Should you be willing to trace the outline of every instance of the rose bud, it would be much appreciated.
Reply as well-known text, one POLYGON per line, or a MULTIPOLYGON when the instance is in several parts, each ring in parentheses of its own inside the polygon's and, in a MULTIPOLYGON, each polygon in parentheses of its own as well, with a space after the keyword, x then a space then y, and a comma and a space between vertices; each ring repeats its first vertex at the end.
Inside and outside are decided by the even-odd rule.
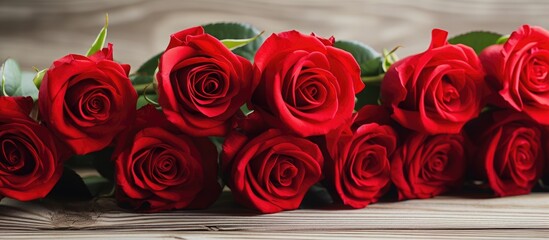
POLYGON ((159 101, 168 120, 187 134, 195 136, 224 136, 233 127, 232 118, 250 97, 255 85, 252 81, 252 65, 248 60, 233 53, 216 38, 204 32, 203 28, 199 26, 174 33, 166 50, 160 58, 157 76, 159 101))
POLYGON ((328 156, 325 156, 324 172, 325 176, 323 183, 336 201, 353 208, 364 208, 369 204, 377 201, 389 188, 391 168, 388 159, 395 149, 397 142, 397 135, 389 125, 380 125, 376 123, 366 123, 353 130, 346 128, 342 130, 335 130, 326 135, 326 151, 328 156))
POLYGON ((477 119, 468 126, 472 141, 478 148, 474 154, 475 158, 472 170, 475 179, 486 181, 497 196, 505 196, 525 194, 529 193, 540 177, 543 171, 544 159, 542 144, 542 135, 540 127, 536 122, 524 114, 509 110, 500 110, 496 111, 484 113, 477 119))
POLYGON ((466 166, 466 154, 464 146, 464 137, 459 134, 450 134, 430 135, 419 133, 414 133, 409 135, 399 148, 394 152, 391 158, 391 179, 398 191, 399 200, 434 197, 454 188, 461 186, 466 166))
POLYGON ((138 111, 135 125, 130 129, 122 134, 124 141, 120 141, 115 150, 113 157, 115 161, 116 197, 121 206, 128 206, 138 211, 153 212, 176 209, 196 209, 205 208, 213 204, 222 191, 217 178, 217 151, 215 146, 206 138, 191 137, 182 133, 167 121, 163 114, 150 105, 146 105, 138 111))
POLYGON ((0 97, 0 150, 1 154, 0 161, 0 198, 3 196, 15 199, 21 201, 26 201, 33 200, 45 197, 49 193, 60 178, 63 170, 63 162, 65 155, 61 153, 60 149, 54 137, 46 127, 40 125, 29 116, 33 107, 33 100, 29 97, 0 97))
POLYGON ((523 112, 538 122, 549 126, 549 31, 539 27, 524 25, 512 33, 506 43, 502 45, 494 45, 487 48, 479 55, 487 73, 487 81, 492 91, 490 102, 501 107, 505 107, 523 112))
POLYGON ((387 72, 381 84, 381 103, 392 111, 392 118, 405 127, 418 132, 432 134, 449 133, 456 134, 460 132, 465 123, 478 115, 483 106, 485 92, 484 75, 480 61, 473 49, 461 44, 452 45, 447 42, 447 32, 436 28, 432 32, 432 41, 430 46, 425 52, 407 57, 393 64, 387 72))
POLYGON ((365 87, 360 78, 360 69, 358 64, 350 53, 333 47, 333 41, 323 40, 315 36, 304 35, 296 31, 290 31, 271 35, 257 51, 254 62, 255 66, 255 77, 259 84, 249 103, 249 107, 260 114, 265 121, 272 127, 281 129, 286 132, 305 137, 325 134, 350 120, 354 107, 354 96, 365 87))
POLYGON ((223 145, 222 156, 222 171, 236 201, 244 206, 255 209, 263 213, 273 213, 285 210, 292 210, 298 208, 309 188, 320 180, 323 161, 322 153, 317 145, 305 139, 285 134, 278 130, 270 129, 256 137, 250 138, 241 133, 234 131, 229 134, 223 145))
POLYGON ((100 150, 108 146, 117 135, 131 124, 135 117, 135 108, 137 100, 137 95, 128 77, 130 66, 113 61, 112 50, 112 45, 109 46, 89 57, 73 54, 68 55, 54 62, 44 76, 39 93, 39 106, 42 121, 58 138, 70 147, 75 154, 81 155, 100 150))

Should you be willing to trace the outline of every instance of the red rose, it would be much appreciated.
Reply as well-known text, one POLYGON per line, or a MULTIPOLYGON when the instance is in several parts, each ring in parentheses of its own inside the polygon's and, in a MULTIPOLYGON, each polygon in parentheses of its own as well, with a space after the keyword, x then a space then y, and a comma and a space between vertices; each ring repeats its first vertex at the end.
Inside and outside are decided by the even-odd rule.
POLYGON ((501 110, 484 114, 472 124, 469 128, 472 140, 478 148, 472 171, 477 179, 482 180, 487 180, 491 188, 497 196, 504 196, 525 194, 529 193, 540 177, 542 173, 544 161, 542 143, 541 130, 538 124, 530 118, 520 113, 509 110, 501 110))
POLYGON ((178 132, 177 128, 171 125, 160 112, 149 104, 138 111, 138 117, 134 127, 123 134, 125 141, 118 144, 114 156, 115 161, 116 191, 117 200, 122 204, 126 204, 137 210, 149 212, 186 208, 191 209, 208 207, 216 200, 221 192, 221 187, 217 180, 217 151, 214 145, 206 138, 193 138, 178 132))
POLYGON ((370 203, 376 202, 388 189, 390 181, 390 174, 391 170, 388 158, 396 148, 396 134, 390 126, 373 123, 368 123, 361 125, 353 131, 346 129, 342 131, 334 131, 326 135, 326 146, 329 156, 325 157, 324 172, 326 177, 323 182, 334 197, 346 205, 356 208, 364 208, 370 203))
POLYGON ((317 145, 305 139, 283 134, 280 130, 271 129, 250 140, 245 135, 235 132, 229 134, 223 145, 222 158, 222 166, 224 175, 236 201, 245 206, 256 209, 263 213, 271 213, 298 208, 309 188, 320 180, 323 161, 322 153, 317 145))
POLYGON ((353 115, 353 119, 352 128, 356 129, 357 128, 364 124, 371 123, 376 123, 382 125, 390 125, 396 127, 397 124, 394 122, 390 116, 391 115, 385 107, 377 105, 365 105, 360 109, 353 115))
POLYGON ((491 103, 504 107, 509 107, 518 111, 522 111, 538 122, 547 125, 549 124, 549 32, 541 27, 533 27, 524 25, 514 32, 513 32, 505 44, 501 45, 494 45, 487 48, 481 53, 480 57, 487 73, 486 79, 494 93, 491 103))
POLYGON ((115 136, 129 126, 135 117, 135 108, 137 100, 137 95, 128 78, 129 65, 116 63, 112 57, 112 45, 109 46, 89 57, 73 54, 68 55, 54 62, 45 75, 39 91, 39 104, 42 121, 51 129, 58 138, 69 146, 77 154, 85 154, 103 149, 110 144, 115 136))
POLYGON ((170 44, 160 59, 157 77, 158 85, 159 102, 168 120, 181 129, 185 133, 196 136, 224 136, 232 126, 231 118, 235 115, 250 97, 254 88, 251 63, 245 58, 235 55, 216 38, 204 32, 203 27, 195 27, 172 34, 170 44))
POLYGON ((464 139, 462 135, 454 135, 444 134, 431 136, 419 133, 415 133, 407 138, 391 157, 391 179, 398 191, 399 200, 419 198, 428 198, 439 195, 454 187, 460 186, 463 178, 466 165, 466 156, 464 146, 464 139))
POLYGON ((322 135, 350 120, 353 111, 355 94, 363 89, 364 85, 360 78, 360 68, 351 54, 332 46, 332 41, 302 34, 296 31, 291 31, 271 35, 258 50, 255 57, 255 78, 260 82, 251 99, 250 108, 258 112, 269 125, 302 136, 322 135))
POLYGON ((432 134, 447 133, 459 133, 464 124, 479 114, 483 104, 484 88, 484 75, 480 61, 472 48, 459 44, 453 46, 446 41, 447 32, 435 28, 432 33, 432 42, 428 50, 422 53, 405 58, 392 65, 386 74, 381 84, 381 100, 383 104, 392 110, 392 118, 405 127, 419 132, 432 134))
POLYGON ((45 197, 55 185, 61 176, 63 169, 63 159, 57 147, 56 142, 52 134, 44 127, 40 125, 28 116, 33 108, 33 100, 29 97, 0 97, 0 153, 2 154, 0 158, 0 198, 4 196, 23 201, 27 201, 45 197))

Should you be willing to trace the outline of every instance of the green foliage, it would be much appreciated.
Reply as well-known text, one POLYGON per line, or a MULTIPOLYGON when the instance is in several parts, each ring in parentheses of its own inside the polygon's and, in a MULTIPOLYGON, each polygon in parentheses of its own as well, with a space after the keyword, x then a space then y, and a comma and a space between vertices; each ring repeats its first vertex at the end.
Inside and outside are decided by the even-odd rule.
POLYGON ((130 79, 132 80, 132 84, 135 85, 148 84, 153 82, 154 80, 154 75, 157 68, 158 67, 159 59, 163 53, 163 52, 157 54, 151 58, 147 60, 144 64, 140 66, 136 72, 130 75, 130 79))
MULTIPOLYGON (((241 43, 246 42, 244 45, 240 45, 238 48, 234 48, 233 52, 236 54, 253 61, 256 52, 263 42, 265 38, 261 34, 262 32, 257 29, 249 24, 239 23, 228 23, 222 22, 220 23, 214 23, 203 25, 205 32, 213 36, 222 41, 227 41, 224 39, 230 39, 231 45, 232 47, 236 40, 240 40, 241 43)), ((228 46, 229 50, 232 48, 228 46)))
POLYGON ((220 40, 228 49, 233 50, 244 46, 255 40, 259 37, 265 32, 263 31, 257 35, 253 37, 244 39, 224 39, 220 40))
POLYGON ((114 162, 111 158, 114 150, 112 147, 108 147, 99 151, 84 155, 77 155, 73 156, 65 162, 65 169, 69 169, 60 180, 55 187, 56 191, 52 191, 51 195, 55 198, 73 198, 73 195, 77 195, 72 191, 78 191, 78 194, 85 197, 83 200, 112 192, 115 180, 114 166, 114 162), (87 176, 83 178, 71 169, 96 169, 100 176, 87 176), (80 190, 76 190, 76 188, 80 188, 80 190))
POLYGON ((1 92, 2 96, 31 96, 35 101, 38 97, 38 89, 33 81, 35 74, 30 72, 22 72, 19 66, 15 60, 11 59, 7 59, 2 66, 2 68, 0 71, 2 75, 1 92))
POLYGON ((339 40, 335 42, 334 47, 344 50, 352 54, 356 61, 358 62, 361 69, 361 76, 375 76, 383 73, 382 66, 382 58, 380 54, 372 48, 360 42, 343 40, 339 40))
POLYGON ((452 44, 463 44, 468 46, 474 49, 474 51, 478 54, 487 47, 491 45, 497 44, 502 36, 501 34, 491 32, 483 31, 473 31, 467 33, 456 36, 449 39, 448 42, 452 44))
POLYGON ((48 68, 40 70, 36 69, 37 71, 37 72, 33 79, 33 82, 36 87, 39 88, 46 73, 48 69, 46 69, 48 68))
POLYGON ((105 17, 105 24, 97 36, 95 40, 92 44, 89 50, 87 51, 86 56, 90 56, 92 55, 103 48, 105 41, 106 41, 108 24, 108 14, 106 14, 105 17))
POLYGON ((387 56, 383 56, 368 46, 362 43, 354 41, 339 40, 335 42, 334 46, 351 53, 361 68, 361 72, 362 80, 366 85, 363 91, 359 92, 355 97, 355 109, 359 109, 363 106, 369 104, 378 104, 379 98, 380 84, 386 70, 386 65, 389 65, 396 61, 396 56, 393 56, 394 50, 390 52, 385 50, 384 52, 387 56))
POLYGON ((72 169, 68 167, 63 168, 63 173, 61 177, 54 187, 50 192, 47 197, 57 200, 65 200, 72 201, 77 200, 81 201, 88 200, 92 199, 93 197, 80 175, 72 169))
POLYGON ((505 36, 501 36, 496 42, 496 44, 502 44, 506 43, 510 36, 511 35, 503 35, 505 36))

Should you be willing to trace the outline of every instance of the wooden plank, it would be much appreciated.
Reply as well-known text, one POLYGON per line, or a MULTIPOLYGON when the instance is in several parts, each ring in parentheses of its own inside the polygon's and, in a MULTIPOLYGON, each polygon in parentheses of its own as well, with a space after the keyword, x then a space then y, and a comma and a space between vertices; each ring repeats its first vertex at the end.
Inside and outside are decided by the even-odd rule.
POLYGON ((58 204, 43 202, 24 203, 11 200, 3 200, 0 206, 0 231, 17 230, 55 230, 72 229, 95 230, 113 230, 130 233, 145 228, 148 232, 179 231, 288 231, 296 232, 337 231, 390 230, 398 229, 402 230, 423 229, 427 230, 440 229, 454 230, 509 229, 536 229, 545 230, 549 229, 549 193, 537 193, 521 196, 501 198, 465 198, 446 196, 423 200, 414 200, 373 204, 365 209, 351 210, 305 209, 265 215, 258 215, 235 204, 229 193, 225 192, 220 200, 211 209, 200 211, 177 211, 148 214, 141 214, 124 211, 116 207, 113 199, 101 199, 93 202, 58 204))
POLYGON ((0 238, 13 240, 20 239, 87 239, 91 240, 104 239, 169 239, 180 240, 185 239, 189 240, 200 239, 318 239, 322 240, 345 239, 377 239, 381 238, 394 239, 493 239, 501 240, 502 239, 546 239, 549 234, 549 230, 543 229, 495 229, 465 230, 443 230, 370 230, 348 231, 322 231, 306 232, 284 231, 249 232, 243 231, 194 231, 190 232, 170 231, 155 232, 140 230, 130 232, 104 231, 91 231, 87 230, 75 231, 32 231, 3 233, 0 238))
MULTIPOLYGON (((219 0, 165 0, 161 2, 138 0, 83 0, 79 1, 1 0, 0 7, 0 58, 13 57, 28 71, 33 66, 40 68, 48 67, 52 61, 68 53, 85 53, 102 24, 105 11, 110 15, 109 41, 115 43, 115 58, 122 62, 130 63, 134 69, 151 56, 165 48, 169 34, 187 27, 215 21, 234 21, 251 23, 268 33, 296 29, 306 33, 315 32, 324 36, 334 35, 337 39, 353 39, 365 42, 378 50, 403 45, 398 54, 403 56, 422 51, 428 46, 431 29, 435 27, 446 29, 453 35, 473 30, 489 30, 506 34, 525 23, 549 27, 549 2, 541 0, 510 1, 442 0, 373 0, 307 1, 285 0, 270 1, 252 0, 229 1, 219 0)), ((49 239, 98 238, 121 239, 133 238, 198 239, 208 238, 229 239, 270 238, 314 239, 373 238, 438 238, 442 239, 469 238, 500 239, 504 238, 539 239, 549 237, 549 194, 537 193, 530 195, 504 198, 438 197, 434 199, 374 204, 365 209, 340 211, 321 209, 306 209, 267 215, 258 215, 236 205, 226 192, 214 207, 205 211, 183 211, 149 214, 130 213, 117 208, 111 198, 88 203, 68 203, 61 205, 49 202, 22 203, 4 198, 0 204, 0 238, 13 239, 49 239)))

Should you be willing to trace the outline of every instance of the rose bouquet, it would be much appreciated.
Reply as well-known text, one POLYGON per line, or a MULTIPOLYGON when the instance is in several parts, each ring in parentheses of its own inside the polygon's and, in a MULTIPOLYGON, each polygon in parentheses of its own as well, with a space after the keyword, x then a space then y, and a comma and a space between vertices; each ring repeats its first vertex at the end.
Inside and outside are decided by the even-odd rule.
POLYGON ((393 192, 400 200, 433 197, 465 186, 489 190, 495 196, 527 194, 544 178, 548 178, 547 126, 549 119, 549 32, 541 28, 524 25, 508 36, 487 32, 472 32, 448 39, 445 31, 434 28, 430 45, 426 51, 398 60, 394 49, 381 54, 359 42, 343 41, 292 31, 277 33, 265 37, 252 26, 235 23, 218 23, 189 28, 171 35, 165 51, 153 57, 131 74, 130 66, 115 61, 113 44, 105 45, 107 23, 85 55, 69 54, 54 61, 50 67, 35 73, 21 72, 16 62, 8 58, 2 68, 2 94, 0 101, 0 196, 26 201, 48 197, 58 200, 114 196, 120 206, 137 211, 149 212, 179 209, 202 209, 214 204, 225 185, 229 188, 236 202, 262 213, 271 213, 299 208, 307 194, 314 188, 323 189, 332 205, 350 208, 362 208, 393 192), (94 167, 101 176, 79 177, 77 169, 94 167))

